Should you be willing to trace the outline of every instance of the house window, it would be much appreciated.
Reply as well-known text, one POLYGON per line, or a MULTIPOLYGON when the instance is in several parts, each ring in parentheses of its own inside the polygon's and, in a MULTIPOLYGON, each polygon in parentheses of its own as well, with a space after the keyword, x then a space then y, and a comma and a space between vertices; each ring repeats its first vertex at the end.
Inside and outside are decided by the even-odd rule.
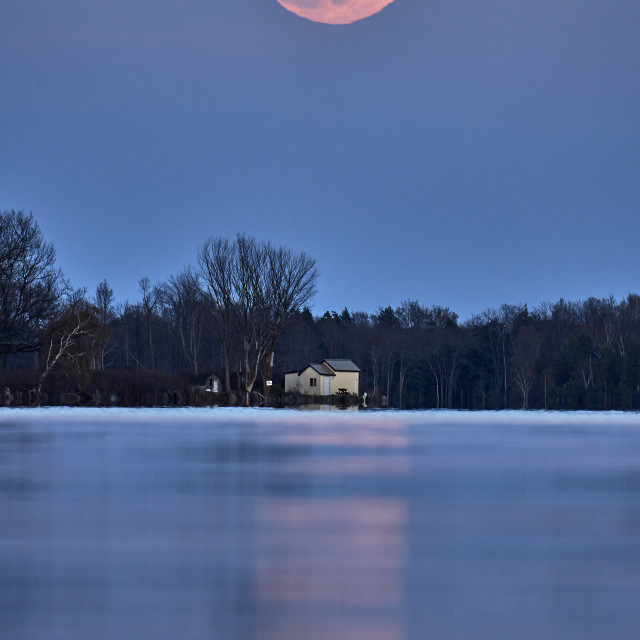
POLYGON ((316 387, 317 385, 317 378, 310 378, 310 387, 316 387))

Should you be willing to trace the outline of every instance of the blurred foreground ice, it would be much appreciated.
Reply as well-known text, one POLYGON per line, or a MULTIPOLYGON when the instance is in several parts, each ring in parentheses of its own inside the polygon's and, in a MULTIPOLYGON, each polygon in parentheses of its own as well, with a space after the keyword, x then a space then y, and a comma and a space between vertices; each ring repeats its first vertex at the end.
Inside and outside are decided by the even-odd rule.
POLYGON ((619 413, 457 412, 308 412, 255 409, 7 409, 0 411, 0 633, 5 640, 143 639, 384 640, 438 638, 637 638, 640 616, 640 415, 619 413))

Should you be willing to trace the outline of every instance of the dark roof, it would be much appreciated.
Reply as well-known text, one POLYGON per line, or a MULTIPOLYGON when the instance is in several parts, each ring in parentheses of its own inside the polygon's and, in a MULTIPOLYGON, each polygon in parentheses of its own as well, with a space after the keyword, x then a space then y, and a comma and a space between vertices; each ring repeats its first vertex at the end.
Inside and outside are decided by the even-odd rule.
POLYGON ((322 363, 329 366, 333 370, 339 372, 360 372, 361 370, 349 359, 325 359, 322 363))
POLYGON ((323 364, 310 363, 300 371, 298 375, 301 375, 305 369, 310 367, 315 370, 319 374, 325 376, 335 376, 335 373, 328 367, 323 364))

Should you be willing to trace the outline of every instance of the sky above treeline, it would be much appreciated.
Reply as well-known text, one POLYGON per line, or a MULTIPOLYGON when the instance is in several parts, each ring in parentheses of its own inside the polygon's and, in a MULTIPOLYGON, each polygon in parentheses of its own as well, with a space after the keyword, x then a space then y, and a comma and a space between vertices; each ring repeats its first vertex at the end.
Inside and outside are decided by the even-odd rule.
POLYGON ((327 25, 299 18, 274 0, 3 0, 0 12, 0 208, 32 211, 46 238, 56 245, 59 264, 75 284, 91 291, 106 277, 120 302, 139 300, 138 279, 165 280, 195 261, 198 248, 209 235, 231 237, 241 232, 313 255, 321 274, 313 312, 375 309, 410 299, 449 307, 463 318, 497 305, 624 295, 640 291, 640 7, 638 0, 396 0, 374 16, 349 25, 327 25))

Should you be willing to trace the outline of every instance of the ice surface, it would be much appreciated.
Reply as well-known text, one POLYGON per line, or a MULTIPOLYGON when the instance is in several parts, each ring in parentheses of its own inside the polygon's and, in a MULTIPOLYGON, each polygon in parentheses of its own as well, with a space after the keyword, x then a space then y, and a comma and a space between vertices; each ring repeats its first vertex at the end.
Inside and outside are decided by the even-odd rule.
POLYGON ((255 409, 42 409, 0 409, 0 627, 3 640, 145 639, 262 639, 267 640, 477 638, 635 638, 640 624, 640 415, 625 413, 314 411, 255 409))

